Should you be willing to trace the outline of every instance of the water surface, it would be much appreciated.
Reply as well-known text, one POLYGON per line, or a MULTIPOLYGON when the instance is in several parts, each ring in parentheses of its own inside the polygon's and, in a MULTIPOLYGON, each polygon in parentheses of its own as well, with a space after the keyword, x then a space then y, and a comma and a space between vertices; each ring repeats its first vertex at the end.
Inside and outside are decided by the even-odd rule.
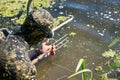
MULTIPOLYGON (((86 68, 87 68, 91 69, 94 73, 94 76, 95 80, 100 80, 98 72, 97 72, 94 70, 96 66, 103 66, 106 59, 101 56, 103 52, 109 50, 108 46, 111 42, 113 40, 120 35, 120 0, 67 0, 64 2, 61 0, 57 0, 57 3, 48 10, 52 13, 52 15, 55 17, 64 15, 68 15, 70 14, 74 16, 74 20, 62 28, 55 32, 55 41, 66 34, 70 34, 72 32, 77 34, 74 36, 68 36, 69 38, 69 42, 63 47, 56 51, 57 54, 54 56, 52 56, 41 61, 36 65, 38 73, 37 75, 37 79, 40 80, 69 80, 67 78, 67 77, 74 72, 78 61, 79 61, 80 58, 84 58, 86 62, 86 68)), ((3 18, 0 16, 0 27, 2 27, 3 23, 5 26, 9 25, 9 27, 12 27, 13 25, 7 18, 3 18)), ((119 50, 120 44, 118 43, 111 48, 119 50)), ((70 80, 80 80, 81 78, 80 76, 76 76, 76 77, 69 79, 70 80)))

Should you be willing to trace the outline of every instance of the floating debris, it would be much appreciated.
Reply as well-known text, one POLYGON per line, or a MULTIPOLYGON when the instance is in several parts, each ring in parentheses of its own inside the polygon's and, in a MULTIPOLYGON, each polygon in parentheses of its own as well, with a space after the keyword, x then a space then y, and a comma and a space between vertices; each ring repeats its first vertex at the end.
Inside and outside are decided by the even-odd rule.
POLYGON ((75 32, 72 32, 68 35, 73 37, 77 34, 75 32))

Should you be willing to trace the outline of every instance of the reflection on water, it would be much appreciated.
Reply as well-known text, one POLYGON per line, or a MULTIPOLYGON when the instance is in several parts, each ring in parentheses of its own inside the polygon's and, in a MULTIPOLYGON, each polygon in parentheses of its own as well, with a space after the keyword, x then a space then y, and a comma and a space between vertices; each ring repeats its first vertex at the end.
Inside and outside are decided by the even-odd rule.
MULTIPOLYGON (((84 58, 85 59, 87 64, 86 63, 87 68, 89 68, 94 71, 94 69, 96 66, 103 65, 103 64, 105 60, 101 55, 104 51, 108 50, 108 45, 112 40, 118 36, 119 36, 120 30, 119 24, 120 20, 120 5, 119 7, 120 1, 118 0, 67 0, 66 2, 62 3, 58 3, 52 7, 51 6, 50 11, 56 15, 64 15, 71 14, 75 17, 73 21, 60 30, 56 32, 56 34, 55 39, 56 37, 60 37, 59 34, 61 35, 61 36, 67 33, 68 34, 72 32, 78 33, 73 37, 69 36, 69 41, 67 45, 67 47, 59 49, 56 55, 42 61, 37 65, 38 73, 37 78, 41 80, 67 80, 68 75, 75 71, 76 65, 80 58, 84 58)), ((94 76, 96 76, 96 80, 99 80, 97 79, 99 75, 97 72, 94 72, 94 76)), ((120 44, 118 44, 113 47, 114 48, 119 49, 120 44)), ((76 78, 69 79, 72 80, 78 80, 80 79, 78 75, 76 78)))

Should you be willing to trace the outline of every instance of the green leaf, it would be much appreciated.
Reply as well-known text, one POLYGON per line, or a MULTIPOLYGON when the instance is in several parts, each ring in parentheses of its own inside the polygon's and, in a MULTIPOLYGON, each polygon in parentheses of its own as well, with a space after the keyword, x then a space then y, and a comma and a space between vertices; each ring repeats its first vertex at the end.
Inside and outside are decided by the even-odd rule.
POLYGON ((80 59, 77 65, 75 72, 77 72, 83 63, 85 63, 84 59, 80 59))
POLYGON ((120 37, 119 37, 115 39, 108 45, 108 47, 112 47, 114 45, 118 42, 120 41, 120 37))
POLYGON ((93 73, 92 72, 90 69, 84 69, 82 70, 81 70, 72 74, 69 76, 68 75, 68 79, 69 79, 79 74, 86 72, 90 72, 91 73, 90 78, 90 80, 92 80, 93 73))

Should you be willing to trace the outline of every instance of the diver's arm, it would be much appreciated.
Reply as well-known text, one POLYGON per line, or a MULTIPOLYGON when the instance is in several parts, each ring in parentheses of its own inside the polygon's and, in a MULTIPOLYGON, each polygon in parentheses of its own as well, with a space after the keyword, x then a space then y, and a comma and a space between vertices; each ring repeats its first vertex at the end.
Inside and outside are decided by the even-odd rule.
POLYGON ((45 53, 41 54, 32 60, 31 61, 32 64, 36 64, 37 63, 47 55, 49 55, 49 53, 45 53))
POLYGON ((38 49, 34 49, 34 50, 29 51, 29 55, 28 55, 31 61, 36 58, 37 58, 37 57, 39 54, 38 49))
POLYGON ((54 55, 56 50, 55 45, 48 45, 49 41, 50 40, 47 40, 43 43, 42 44, 39 49, 36 49, 32 51, 30 51, 29 56, 31 60, 32 65, 33 64, 36 64, 37 62, 45 57, 52 55, 54 55))
POLYGON ((38 61, 42 59, 47 55, 49 54, 47 53, 43 53, 38 50, 39 49, 36 49, 29 51, 29 57, 31 61, 32 64, 37 64, 35 63, 40 62, 38 61))

